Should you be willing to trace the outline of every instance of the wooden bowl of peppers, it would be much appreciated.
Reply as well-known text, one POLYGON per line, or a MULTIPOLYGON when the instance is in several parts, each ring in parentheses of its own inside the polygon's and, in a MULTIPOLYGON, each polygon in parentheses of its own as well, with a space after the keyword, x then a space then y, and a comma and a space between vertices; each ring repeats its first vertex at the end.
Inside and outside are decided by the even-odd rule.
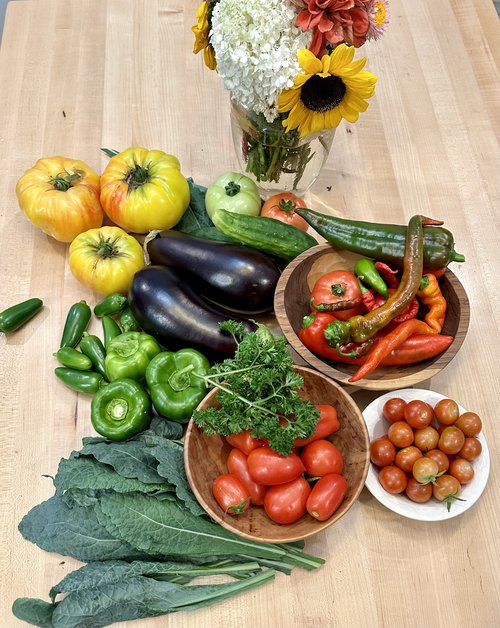
POLYGON ((454 251, 451 233, 440 226, 440 222, 417 216, 411 217, 408 227, 351 221, 323 215, 311 210, 301 210, 303 217, 329 242, 311 248, 293 260, 285 269, 278 283, 275 295, 275 314, 282 331, 293 349, 307 364, 343 384, 374 390, 391 390, 411 386, 435 376, 454 358, 465 339, 470 317, 469 301, 463 287, 453 272, 445 266, 450 261, 464 261, 464 257, 454 251))

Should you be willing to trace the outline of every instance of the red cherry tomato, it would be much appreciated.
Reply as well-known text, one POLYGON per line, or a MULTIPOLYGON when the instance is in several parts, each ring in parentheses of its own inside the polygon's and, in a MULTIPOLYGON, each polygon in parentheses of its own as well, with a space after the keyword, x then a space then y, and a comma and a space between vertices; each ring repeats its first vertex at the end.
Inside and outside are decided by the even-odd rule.
POLYGON ((387 400, 384 405, 382 412, 385 419, 391 423, 404 420, 404 410, 407 404, 407 402, 401 398, 395 397, 387 400))
POLYGON ((438 402, 434 408, 434 413, 439 423, 445 425, 452 425, 455 423, 459 416, 460 411, 458 405, 454 400, 450 399, 443 399, 438 402))
POLYGON ((319 439, 305 446, 301 455, 301 459, 305 467, 307 474, 312 477, 321 477, 328 474, 334 473, 341 474, 343 467, 343 458, 338 448, 334 444, 327 440, 323 439, 319 439))
POLYGON ((455 458, 450 464, 448 473, 452 476, 456 478, 462 485, 467 483, 471 481, 474 477, 474 469, 471 463, 467 460, 463 458, 455 458))
POLYGON ((214 481, 212 487, 213 494, 219 506, 223 509, 225 513, 233 515, 238 515, 246 511, 250 505, 250 494, 244 484, 237 476, 230 474, 224 474, 217 477, 214 481))
POLYGON ((381 468, 379 475, 379 481, 383 488, 389 493, 396 494, 403 492, 406 488, 408 479, 405 473, 398 467, 391 465, 381 468))
POLYGON ((412 445, 414 438, 414 434, 413 430, 409 424, 405 421, 398 421, 391 424, 389 427, 387 435, 388 439, 392 442, 395 447, 403 448, 412 445))
POLYGON ((438 463, 430 457, 423 457, 416 460, 412 469, 412 474, 415 480, 422 484, 432 483, 439 476, 439 470, 438 463))
POLYGON ((286 192, 282 192, 271 196, 264 203, 261 210, 260 215, 265 217, 272 218, 291 225, 303 231, 307 231, 309 226, 305 219, 294 212, 298 208, 306 208, 307 206, 304 200, 292 193, 286 192))
POLYGON ((293 481, 270 487, 267 492, 264 499, 264 508, 267 515, 275 522, 281 524, 289 524, 293 523, 302 517, 307 512, 306 507, 307 500, 311 491, 310 485, 304 478, 300 476, 293 481))
POLYGON ((319 521, 324 521, 330 518, 339 507, 344 499, 347 491, 347 483, 345 479, 342 475, 336 473, 332 473, 324 476, 315 484, 307 500, 306 507, 309 514, 319 521))
POLYGON ((454 425, 462 431, 466 437, 470 437, 477 436, 481 432, 482 428, 482 422, 480 418, 476 413, 472 412, 465 412, 458 418, 454 425))
POLYGON ((436 429, 430 425, 426 426, 426 427, 415 430, 414 439, 414 445, 420 449, 424 453, 433 449, 437 447, 440 435, 436 429))
POLYGON ((264 497, 268 488, 253 481, 248 470, 247 456, 237 448, 233 448, 229 454, 227 460, 227 465, 229 473, 238 477, 243 483, 249 492, 251 503, 255 505, 262 505, 264 502, 264 497))
POLYGON ((449 511, 454 500, 459 499, 458 495, 460 494, 461 486, 458 480, 452 476, 447 474, 438 477, 433 485, 433 496, 439 501, 445 502, 447 506, 447 510, 449 511))
POLYGON ((461 449, 458 453, 458 456, 467 460, 470 461, 476 458, 480 455, 482 451, 482 447, 481 443, 478 438, 474 437, 468 437, 464 439, 464 443, 461 449))
POLYGON ((431 458, 437 463, 438 467, 438 474, 448 470, 450 462, 448 457, 445 453, 438 449, 433 449, 425 453, 425 457, 431 458))
POLYGON ((283 484, 292 481, 305 472, 305 467, 300 458, 297 454, 293 453, 287 456, 281 456, 266 445, 252 450, 248 456, 247 463, 250 475, 255 482, 269 486, 283 484))
POLYGON ((299 439, 295 439, 294 444, 296 447, 300 447, 314 441, 325 437, 340 430, 340 424, 338 418, 337 411, 334 406, 326 404, 320 404, 315 406, 320 411, 320 415, 313 435, 308 438, 299 439))
POLYGON ((438 445, 439 449, 448 455, 453 455, 459 453, 465 442, 465 437, 462 431, 453 425, 452 426, 448 426, 444 429, 439 438, 438 445))
POLYGON ((377 466, 384 467, 393 463, 395 459, 396 453, 395 447, 386 436, 373 440, 370 446, 370 454, 371 462, 377 466))
POLYGON ((406 473, 411 473, 414 463, 423 455, 421 451, 418 447, 414 446, 410 446, 399 450, 396 454, 395 461, 395 465, 401 469, 406 473))
POLYGON ((246 431, 231 435, 226 437, 226 441, 233 447, 235 447, 247 455, 254 449, 263 445, 262 441, 259 440, 252 437, 250 430, 246 430, 246 431))
MULTIPOLYGON (((321 306, 324 304, 335 304, 346 301, 361 300, 361 293, 356 276, 352 272, 345 270, 334 270, 320 276, 314 285, 311 294, 311 306, 312 310, 325 311, 321 306)), ((360 314, 364 311, 364 307, 360 301, 360 304, 347 309, 337 310, 333 312, 338 320, 346 320, 352 316, 360 314)))
POLYGON ((434 411, 430 405, 423 401, 415 399, 410 401, 406 406, 404 412, 406 422, 413 428, 420 429, 430 425, 434 417, 434 411))
POLYGON ((419 503, 424 503, 430 500, 433 494, 433 488, 431 483, 425 484, 418 483, 412 476, 408 481, 405 491, 408 498, 412 501, 419 503))

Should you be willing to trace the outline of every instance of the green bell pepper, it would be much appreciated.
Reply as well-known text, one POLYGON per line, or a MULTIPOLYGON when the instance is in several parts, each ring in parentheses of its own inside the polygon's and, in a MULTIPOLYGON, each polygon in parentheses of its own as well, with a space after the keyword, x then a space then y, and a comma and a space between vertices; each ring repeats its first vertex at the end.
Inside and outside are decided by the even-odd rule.
POLYGON ((211 219, 216 209, 225 209, 226 211, 255 216, 260 215, 261 205, 261 198, 257 187, 253 180, 243 174, 234 172, 228 172, 218 177, 213 184, 208 187, 205 198, 205 203, 207 214, 211 219))
POLYGON ((136 381, 129 379, 121 379, 112 382, 96 392, 91 401, 91 421, 94 428, 99 434, 112 441, 122 441, 132 437, 148 427, 151 419, 151 401, 144 387, 136 381))
POLYGON ((110 382, 116 380, 126 378, 137 380, 142 380, 145 375, 147 366, 153 357, 160 353, 161 348, 157 341, 150 335, 142 332, 130 331, 121 334, 110 340, 107 349, 105 361, 105 369, 107 377, 110 382))
POLYGON ((193 349, 182 349, 176 352, 162 352, 155 356, 148 365, 146 372, 146 382, 156 411, 161 415, 171 420, 179 422, 185 422, 189 420, 193 411, 206 394, 206 384, 203 378, 211 367, 207 358, 199 352, 193 349))

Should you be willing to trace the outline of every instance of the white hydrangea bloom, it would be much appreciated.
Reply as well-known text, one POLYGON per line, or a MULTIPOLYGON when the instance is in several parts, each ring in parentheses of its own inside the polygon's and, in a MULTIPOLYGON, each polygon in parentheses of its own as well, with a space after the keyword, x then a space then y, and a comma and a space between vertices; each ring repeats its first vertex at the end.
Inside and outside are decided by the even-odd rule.
POLYGON ((217 63, 217 72, 222 77, 225 88, 229 90, 238 102, 257 113, 263 114, 270 123, 277 117, 276 103, 278 95, 283 89, 292 87, 295 76, 299 73, 300 69, 297 59, 297 54, 300 49, 309 47, 312 37, 312 31, 303 32, 294 25, 297 11, 289 0, 219 0, 213 9, 209 38, 215 52, 217 63))

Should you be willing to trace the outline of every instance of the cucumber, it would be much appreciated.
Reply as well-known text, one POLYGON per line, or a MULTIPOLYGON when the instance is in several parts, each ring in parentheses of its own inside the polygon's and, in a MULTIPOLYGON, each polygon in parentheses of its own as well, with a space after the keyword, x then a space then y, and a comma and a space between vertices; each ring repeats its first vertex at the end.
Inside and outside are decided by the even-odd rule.
POLYGON ((275 219, 261 216, 250 216, 227 211, 222 209, 217 209, 211 218, 218 230, 236 242, 289 261, 293 259, 306 250, 318 244, 317 240, 311 235, 292 226, 275 219))

